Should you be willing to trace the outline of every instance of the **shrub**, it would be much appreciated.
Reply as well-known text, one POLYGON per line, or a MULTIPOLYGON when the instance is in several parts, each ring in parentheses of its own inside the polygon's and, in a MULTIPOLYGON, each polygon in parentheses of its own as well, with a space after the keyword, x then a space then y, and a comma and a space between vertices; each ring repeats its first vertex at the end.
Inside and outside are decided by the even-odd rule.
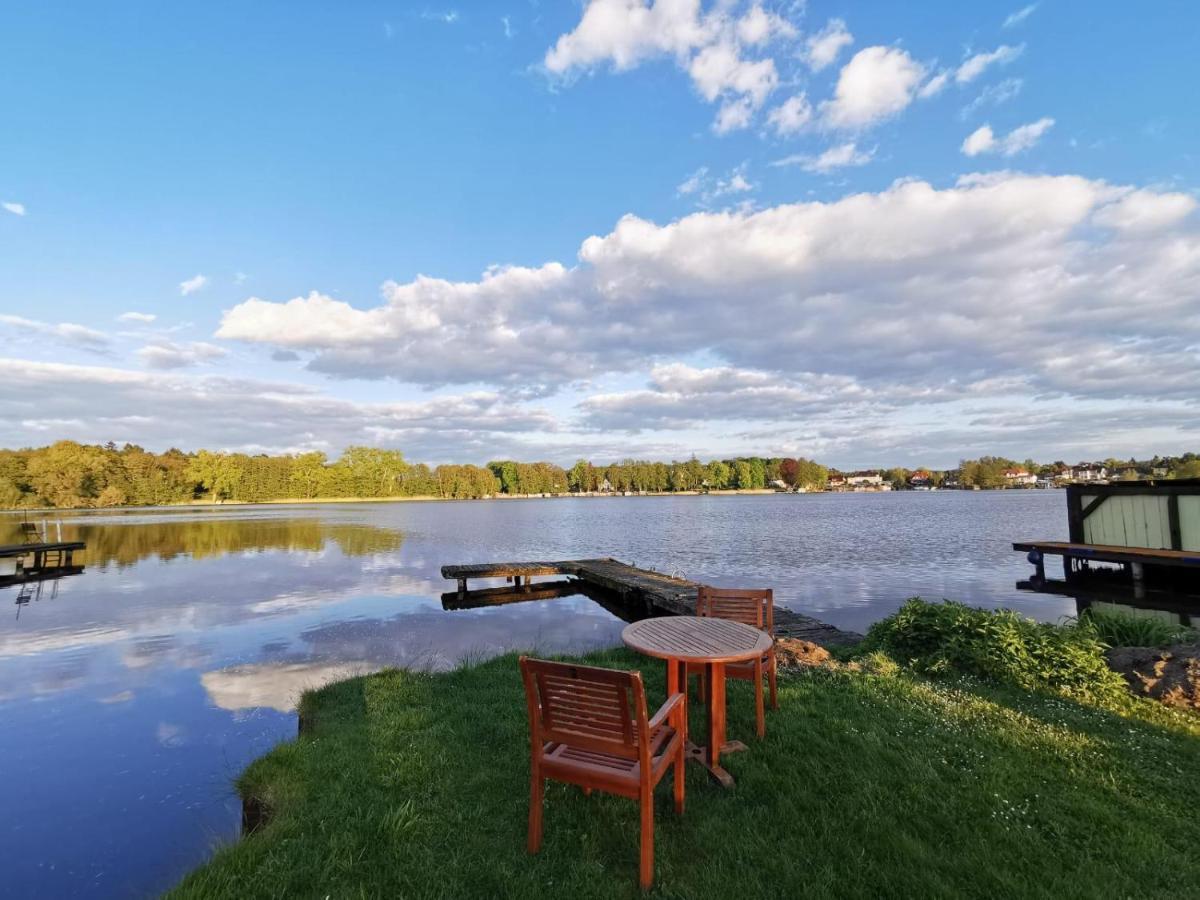
POLYGON ((1077 627, 1090 633, 1098 640, 1111 647, 1161 647, 1176 643, 1188 643, 1200 641, 1200 633, 1195 629, 1156 618, 1135 615, 1121 611, 1090 608, 1084 610, 1077 619, 1077 627))
POLYGON ((1038 623, 1009 610, 986 611, 951 601, 933 603, 914 597, 893 615, 872 626, 860 650, 867 652, 881 650, 920 672, 931 675, 957 673, 975 675, 1031 689, 1048 689, 1081 699, 1114 699, 1125 695, 1124 681, 1107 666, 1104 656, 1105 645, 1087 629, 1038 623))

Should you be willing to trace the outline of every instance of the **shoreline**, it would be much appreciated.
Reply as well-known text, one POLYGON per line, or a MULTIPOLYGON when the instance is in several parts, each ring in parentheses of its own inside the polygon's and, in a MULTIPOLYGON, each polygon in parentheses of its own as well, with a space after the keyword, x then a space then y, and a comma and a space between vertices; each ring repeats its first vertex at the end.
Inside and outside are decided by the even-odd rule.
POLYGON ((504 493, 474 498, 454 498, 429 495, 370 497, 285 498, 255 501, 223 501, 199 500, 148 506, 143 505, 55 507, 18 507, 0 508, 0 514, 35 514, 44 515, 57 513, 142 511, 333 504, 376 504, 422 502, 455 503, 486 501, 514 501, 592 499, 625 499, 651 497, 756 496, 776 495, 793 496, 837 494, 980 493, 1016 493, 1039 490, 1031 488, 996 488, 992 489, 941 489, 934 491, 895 491, 862 490, 786 491, 771 489, 734 489, 703 491, 579 492, 509 495, 504 493))

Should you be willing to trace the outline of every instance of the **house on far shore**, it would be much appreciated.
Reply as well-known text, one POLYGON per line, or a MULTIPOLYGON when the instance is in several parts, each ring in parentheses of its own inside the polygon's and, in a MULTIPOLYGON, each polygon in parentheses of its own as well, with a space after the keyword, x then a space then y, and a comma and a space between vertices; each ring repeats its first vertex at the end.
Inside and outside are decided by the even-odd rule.
POLYGON ((930 472, 924 469, 915 471, 911 474, 908 480, 909 487, 915 490, 930 490, 932 486, 932 476, 930 472))
POLYGON ((847 479, 843 474, 835 472, 830 472, 827 482, 827 488, 831 491, 839 491, 846 490, 847 486, 847 479))
POLYGON ((1108 471, 1106 466, 1100 463, 1080 463, 1067 471, 1067 479, 1078 482, 1099 482, 1108 480, 1108 471))
POLYGON ((1012 487, 1027 487, 1036 485, 1037 481, 1037 476, 1022 468, 1010 468, 1005 470, 1004 475, 1006 485, 1012 487))
POLYGON ((848 489, 856 492, 875 491, 885 491, 893 489, 891 484, 885 481, 881 473, 876 470, 866 470, 850 473, 846 478, 846 485, 848 489))

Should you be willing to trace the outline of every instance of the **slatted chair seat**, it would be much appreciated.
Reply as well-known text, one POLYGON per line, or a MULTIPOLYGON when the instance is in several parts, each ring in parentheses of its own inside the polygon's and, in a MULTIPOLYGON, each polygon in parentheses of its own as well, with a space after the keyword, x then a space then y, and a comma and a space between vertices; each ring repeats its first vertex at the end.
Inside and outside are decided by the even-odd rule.
POLYGON ((686 729, 686 695, 673 694, 652 718, 648 717, 643 683, 639 673, 521 658, 520 665, 527 698, 531 739, 531 798, 528 840, 529 853, 536 853, 541 846, 544 784, 546 778, 580 786, 587 794, 596 789, 638 800, 641 812, 640 885, 648 890, 653 880, 653 790, 673 766, 675 811, 683 814, 686 729))
MULTIPOLYGON (((774 637, 773 611, 773 591, 769 589, 730 589, 701 586, 697 591, 696 616, 709 616, 737 621, 759 629, 774 637)), ((753 681, 755 689, 756 715, 756 732, 759 739, 765 736, 765 707, 762 682, 765 677, 768 682, 771 708, 778 709, 777 692, 777 663, 773 644, 761 659, 725 665, 725 675, 730 679, 753 681)), ((703 666, 688 664, 687 674, 700 674, 701 695, 705 691, 703 666)))

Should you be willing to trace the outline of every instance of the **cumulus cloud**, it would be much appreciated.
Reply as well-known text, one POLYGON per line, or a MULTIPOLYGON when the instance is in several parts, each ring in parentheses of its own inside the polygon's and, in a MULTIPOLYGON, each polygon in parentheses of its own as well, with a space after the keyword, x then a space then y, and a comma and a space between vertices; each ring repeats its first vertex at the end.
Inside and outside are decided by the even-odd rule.
POLYGON ((155 314, 151 314, 134 311, 130 311, 121 314, 117 317, 119 321, 140 323, 145 324, 153 323, 157 317, 155 314))
POLYGON ((1016 46, 1001 45, 995 51, 978 53, 969 57, 955 72, 955 79, 958 84, 967 84, 980 76, 989 68, 994 65, 1004 65, 1016 59, 1024 51, 1024 45, 1016 46))
POLYGON ((0 205, 3 209, 12 214, 22 217, 26 215, 26 208, 24 204, 18 202, 8 201, 3 201, 0 205))
POLYGON ((194 293, 205 287, 208 283, 208 278, 202 274, 198 274, 179 283, 180 294, 186 296, 194 293))
POLYGON ((1054 124, 1054 118, 1045 117, 1034 122, 1017 127, 1004 137, 997 137, 989 125, 983 125, 964 140, 961 150, 965 155, 971 157, 986 153, 999 153, 1005 156, 1013 156, 1034 146, 1040 139, 1054 124))
POLYGON ((770 165, 778 167, 783 166, 797 165, 806 171, 823 174, 841 168, 865 165, 873 158, 875 150, 860 151, 853 141, 829 148, 820 154, 815 156, 800 154, 793 155, 774 161, 770 165))
POLYGON ((860 51, 841 69, 833 98, 821 104, 822 121, 827 127, 848 130, 864 129, 896 115, 911 103, 926 72, 925 67, 901 49, 873 45, 860 51))
POLYGON ((697 92, 708 102, 720 104, 712 127, 719 135, 747 127, 779 82, 775 59, 768 51, 777 44, 797 38, 796 28, 783 17, 755 2, 739 16, 734 4, 719 4, 706 13, 698 0, 590 0, 574 30, 562 35, 545 53, 542 64, 548 75, 564 78, 608 64, 616 71, 627 71, 650 59, 669 58, 688 74, 697 92))
POLYGON ((810 68, 816 73, 834 63, 844 47, 851 45, 854 39, 843 20, 834 18, 830 20, 822 30, 808 37, 806 41, 803 56, 810 68))
POLYGON ((767 119, 768 123, 774 130, 776 134, 782 137, 790 136, 800 132, 812 121, 812 107, 804 91, 791 97, 770 111, 767 119))
POLYGON ((160 340, 138 349, 136 355, 147 367, 157 369, 177 369, 196 365, 223 357, 228 354, 226 350, 210 343, 202 342, 177 343, 165 340, 160 340))
POLYGON ((944 188, 914 179, 833 201, 787 204, 764 209, 695 213, 663 225, 627 215, 608 233, 583 240, 576 264, 494 269, 477 281, 453 282, 423 276, 409 283, 385 283, 382 303, 363 309, 317 294, 284 302, 253 298, 225 312, 218 336, 313 354, 309 367, 341 377, 389 378, 431 386, 477 383, 549 390, 703 353, 725 366, 788 376, 847 376, 868 390, 898 384, 915 391, 1005 383, 1010 395, 1192 399, 1200 369, 1194 348, 1200 340, 1200 240, 1191 215, 1196 201, 1186 194, 1119 186, 1075 176, 1039 176, 1005 172, 967 176, 944 188))

